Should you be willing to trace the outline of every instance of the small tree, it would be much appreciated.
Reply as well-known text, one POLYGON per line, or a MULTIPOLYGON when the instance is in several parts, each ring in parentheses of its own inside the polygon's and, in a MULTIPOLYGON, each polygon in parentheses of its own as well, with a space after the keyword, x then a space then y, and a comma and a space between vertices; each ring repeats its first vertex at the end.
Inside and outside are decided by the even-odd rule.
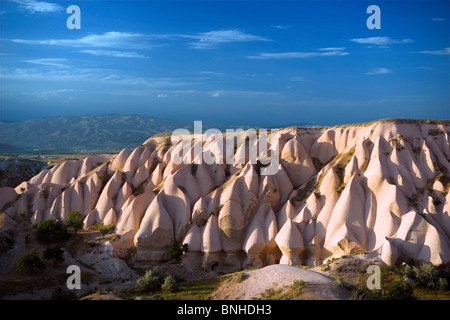
POLYGON ((68 226, 73 228, 76 235, 79 229, 83 228, 83 220, 81 215, 79 211, 71 211, 69 215, 69 219, 68 226))
POLYGON ((181 242, 177 241, 171 241, 168 246, 168 250, 172 257, 174 259, 178 261, 180 260, 182 255, 188 252, 188 244, 182 244, 181 242))
POLYGON ((27 253, 22 254, 18 259, 16 263, 17 268, 19 271, 23 271, 28 272, 31 274, 35 269, 45 269, 45 265, 40 258, 38 253, 37 253, 36 249, 33 248, 27 253))
POLYGON ((173 276, 169 275, 164 279, 164 282, 161 287, 161 289, 165 292, 174 292, 178 289, 177 286, 176 280, 173 276))
POLYGON ((59 241, 67 239, 69 235, 65 226, 58 220, 48 219, 41 222, 36 225, 36 239, 39 241, 46 242, 59 241))
POLYGON ((64 252, 59 245, 56 245, 54 246, 47 247, 45 251, 44 252, 44 259, 53 261, 53 266, 57 266, 56 265, 61 263, 64 262, 64 256, 63 258, 64 252))
POLYGON ((136 280, 136 289, 145 291, 146 292, 160 290, 162 285, 165 281, 166 275, 163 270, 159 267, 155 267, 154 269, 150 269, 145 272, 144 276, 136 280))

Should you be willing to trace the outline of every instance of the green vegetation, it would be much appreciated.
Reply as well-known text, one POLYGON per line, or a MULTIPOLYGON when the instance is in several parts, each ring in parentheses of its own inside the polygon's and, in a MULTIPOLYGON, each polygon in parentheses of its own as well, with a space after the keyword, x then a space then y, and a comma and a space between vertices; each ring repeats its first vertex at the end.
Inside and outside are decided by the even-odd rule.
POLYGON ((301 298, 302 293, 302 289, 306 287, 307 283, 302 280, 295 280, 290 286, 286 286, 282 288, 276 290, 273 288, 267 289, 263 294, 262 292, 259 299, 266 300, 297 300, 301 298))
POLYGON ((65 240, 69 237, 66 226, 64 226, 62 222, 58 220, 48 219, 32 226, 36 229, 36 240, 43 242, 57 242, 65 240))
POLYGON ((99 230, 102 235, 102 236, 106 236, 105 235, 113 232, 116 226, 115 224, 111 224, 104 226, 105 225, 100 226, 99 229, 99 230))
POLYGON ((90 228, 89 226, 89 230, 99 230, 103 237, 104 236, 114 231, 116 225, 114 224, 110 224, 105 226, 103 223, 94 223, 90 228))
POLYGON ((141 278, 137 279, 135 287, 137 290, 142 291, 147 293, 149 292, 161 290, 162 286, 165 282, 167 276, 164 272, 161 267, 156 267, 153 269, 148 269, 145 273, 141 278))
POLYGON ((17 269, 20 271, 22 271, 29 272, 31 275, 35 269, 45 269, 45 265, 40 258, 38 253, 37 252, 34 248, 30 250, 30 251, 23 254, 19 257, 16 263, 17 269))
POLYGON ((77 231, 82 228, 83 228, 83 220, 81 215, 80 212, 76 211, 72 211, 69 215, 69 218, 68 227, 72 227, 74 230, 75 234, 77 234, 77 231))
POLYGON ((442 271, 438 269, 434 266, 430 264, 423 264, 422 266, 418 267, 408 265, 399 270, 399 273, 405 275, 410 278, 414 280, 419 287, 426 289, 433 290, 437 290, 441 291, 450 289, 449 282, 450 278, 450 274, 446 272, 442 271))
POLYGON ((161 286, 162 291, 167 293, 171 293, 176 292, 178 288, 177 283, 174 277, 170 275, 169 275, 165 277, 164 282, 161 286))
POLYGON ((381 288, 379 291, 375 291, 376 294, 383 299, 396 300, 414 300, 415 298, 413 294, 413 288, 411 284, 407 282, 402 272, 399 272, 400 269, 392 268, 387 268, 382 266, 380 267, 381 273, 381 288))
POLYGON ((348 152, 338 155, 339 158, 334 158, 337 162, 333 168, 340 182, 340 185, 336 186, 335 188, 338 193, 342 192, 345 188, 346 184, 344 182, 344 177, 345 169, 348 164, 354 155, 356 146, 353 146, 348 152))
POLYGON ((170 242, 168 246, 168 250, 171 255, 172 259, 177 260, 175 261, 180 261, 182 255, 188 252, 188 245, 174 240, 175 241, 170 242))
POLYGON ((45 260, 49 260, 53 262, 53 266, 55 266, 64 262, 64 256, 63 258, 64 252, 60 245, 57 245, 53 246, 47 247, 45 251, 44 252, 44 258, 45 260))
POLYGON ((231 282, 236 284, 240 283, 246 279, 247 277, 247 276, 244 272, 240 272, 236 274, 231 280, 231 282))
POLYGON ((384 266, 380 266, 381 276, 380 282, 382 287, 378 290, 369 290, 366 286, 366 281, 368 276, 366 273, 368 263, 360 269, 360 276, 354 285, 350 285, 352 292, 352 299, 368 299, 406 300, 425 299, 450 299, 450 285, 449 287, 450 274, 430 264, 424 264, 418 267, 406 264, 399 266, 388 267, 384 266))

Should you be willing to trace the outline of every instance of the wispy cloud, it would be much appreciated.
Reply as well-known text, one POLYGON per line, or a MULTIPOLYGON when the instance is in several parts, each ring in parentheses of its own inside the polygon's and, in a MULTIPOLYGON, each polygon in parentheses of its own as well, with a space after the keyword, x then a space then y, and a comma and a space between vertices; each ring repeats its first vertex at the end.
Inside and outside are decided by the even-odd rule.
POLYGON ((413 51, 413 53, 431 54, 434 55, 450 55, 450 47, 446 48, 442 49, 444 50, 440 50, 422 51, 413 51))
POLYGON ((296 52, 274 53, 259 53, 259 55, 253 56, 247 56, 247 58, 252 59, 287 59, 300 58, 300 59, 325 56, 345 56, 349 54, 349 53, 345 51, 345 48, 340 48, 331 47, 329 48, 325 48, 317 49, 320 51, 312 52, 296 52))
POLYGON ((55 39, 37 40, 15 39, 12 40, 13 42, 34 45, 49 45, 58 46, 81 47, 92 47, 115 48, 148 49, 157 45, 149 42, 152 40, 163 39, 167 39, 170 37, 166 35, 149 35, 136 33, 118 32, 108 32, 103 34, 93 34, 77 39, 55 39))
POLYGON ((219 44, 225 43, 240 42, 265 41, 270 41, 272 40, 259 36, 242 32, 236 29, 229 29, 231 30, 211 31, 203 33, 199 33, 195 35, 179 35, 182 37, 196 39, 197 41, 189 43, 189 47, 195 49, 211 49, 215 47, 219 44))
POLYGON ((54 90, 44 91, 37 94, 37 96, 38 98, 47 99, 50 97, 52 97, 63 94, 72 93, 80 90, 70 89, 57 89, 59 90, 54 90))
POLYGON ((371 75, 377 75, 388 74, 392 73, 392 70, 386 68, 380 67, 381 68, 376 68, 371 71, 367 72, 366 73, 366 74, 371 75))
POLYGON ((131 86, 142 89, 159 88, 165 88, 186 87, 200 84, 191 79, 173 78, 151 78, 131 75, 118 70, 105 69, 101 68, 54 68, 50 69, 20 68, 11 69, 3 68, 0 73, 0 78, 5 79, 13 79, 25 81, 31 80, 34 81, 42 81, 74 83, 79 82, 84 85, 88 83, 127 86, 131 86))
POLYGON ((369 37, 367 38, 360 38, 350 39, 350 42, 351 41, 362 44, 367 44, 380 46, 384 46, 394 44, 404 44, 411 43, 414 41, 410 39, 397 40, 389 37, 369 37))
POLYGON ((19 8, 26 11, 30 13, 45 13, 58 12, 64 10, 64 8, 58 4, 41 1, 29 0, 12 0, 15 2, 19 4, 19 8))
POLYGON ((147 57, 141 54, 134 52, 129 52, 110 50, 81 50, 78 52, 83 53, 87 53, 96 56, 106 56, 110 57, 127 58, 147 58, 147 57))
POLYGON ((201 71, 200 74, 208 75, 221 76, 224 74, 219 72, 205 71, 201 71))
POLYGON ((292 77, 291 76, 290 81, 299 82, 307 82, 311 81, 303 77, 299 76, 294 76, 296 77, 292 77))
POLYGON ((431 19, 431 20, 435 22, 442 22, 446 20, 444 18, 436 17, 431 19))
MULTIPOLYGON (((231 30, 213 31, 191 35, 181 34, 146 34, 114 31, 101 34, 92 34, 76 39, 43 39, 39 40, 21 39, 12 39, 13 42, 22 44, 35 45, 66 46, 80 48, 110 48, 135 49, 151 49, 155 47, 160 47, 165 45, 157 41, 166 40, 174 40, 182 38, 195 39, 196 41, 188 44, 191 49, 211 49, 222 43, 242 42, 263 41, 272 41, 272 40, 259 36, 242 32, 236 29, 229 29, 231 30)), ((97 51, 87 52, 88 53, 100 55, 119 56, 118 52, 97 51)))
POLYGON ((287 25, 271 25, 272 28, 285 30, 291 28, 291 26, 287 25))
POLYGON ((28 62, 34 64, 43 65, 48 66, 66 68, 70 66, 66 63, 67 61, 67 59, 63 58, 47 58, 45 59, 35 59, 25 60, 28 62))
POLYGON ((327 47, 325 48, 320 48, 317 50, 324 51, 339 51, 347 49, 344 47, 327 47))

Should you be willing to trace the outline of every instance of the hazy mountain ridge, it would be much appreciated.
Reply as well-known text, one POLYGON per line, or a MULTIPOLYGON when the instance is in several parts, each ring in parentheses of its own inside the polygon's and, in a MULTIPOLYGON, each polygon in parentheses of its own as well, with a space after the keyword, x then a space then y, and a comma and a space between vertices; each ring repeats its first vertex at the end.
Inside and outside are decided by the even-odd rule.
MULTIPOLYGON (((0 122, 0 152, 4 153, 49 152, 57 153, 64 152, 100 152, 120 150, 127 147, 132 148, 142 143, 150 137, 160 132, 171 132, 176 129, 181 128, 193 131, 194 122, 163 119, 140 115, 106 114, 108 115, 66 116, 60 116, 28 120, 17 122, 0 122)), ((214 128, 225 131, 225 129, 246 128, 245 126, 232 126, 221 124, 203 123, 203 129, 214 128)))

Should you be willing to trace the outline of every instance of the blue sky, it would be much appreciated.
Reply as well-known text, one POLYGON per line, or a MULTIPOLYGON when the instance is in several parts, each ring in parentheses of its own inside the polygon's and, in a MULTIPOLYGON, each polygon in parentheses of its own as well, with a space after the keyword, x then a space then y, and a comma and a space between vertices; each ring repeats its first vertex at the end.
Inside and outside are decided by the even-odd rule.
POLYGON ((16 0, 0 2, 0 120, 13 121, 57 115, 76 115, 112 113, 141 114, 171 119, 265 126, 272 126, 301 123, 329 125, 370 121, 385 118, 417 118, 450 119, 449 84, 449 62, 450 54, 449 31, 449 1, 136 1, 56 1, 16 0), (81 29, 68 29, 66 8, 73 3, 81 8, 81 29), (381 29, 368 29, 366 8, 373 3, 381 8, 381 29))

